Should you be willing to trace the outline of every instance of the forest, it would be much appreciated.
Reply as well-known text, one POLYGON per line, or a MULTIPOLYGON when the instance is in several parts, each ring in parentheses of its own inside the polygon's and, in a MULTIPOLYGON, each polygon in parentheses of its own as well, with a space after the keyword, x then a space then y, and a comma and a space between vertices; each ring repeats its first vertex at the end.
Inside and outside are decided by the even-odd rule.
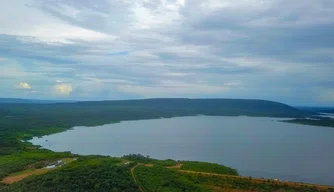
POLYGON ((27 191, 44 192, 65 191, 78 192, 91 191, 126 192, 131 192, 138 191, 138 188, 131 176, 130 169, 134 164, 126 164, 121 165, 121 160, 107 157, 89 156, 91 157, 81 157, 76 161, 70 164, 52 171, 43 175, 31 176, 21 182, 19 182, 0 188, 2 192, 11 191, 27 191))

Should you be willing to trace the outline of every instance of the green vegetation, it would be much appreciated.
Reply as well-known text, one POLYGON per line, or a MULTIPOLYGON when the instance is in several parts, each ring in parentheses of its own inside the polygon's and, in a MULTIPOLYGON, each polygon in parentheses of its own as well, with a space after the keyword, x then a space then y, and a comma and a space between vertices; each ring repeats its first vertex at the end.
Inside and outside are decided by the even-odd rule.
POLYGON ((287 120, 283 122, 294 123, 308 125, 318 126, 327 127, 334 127, 334 119, 326 118, 322 118, 317 120, 309 119, 299 119, 287 120))
POLYGON ((29 165, 39 161, 46 160, 52 160, 59 159, 67 157, 72 157, 72 154, 68 152, 60 153, 53 152, 48 150, 31 150, 29 151, 24 151, 11 154, 10 155, 0 156, 0 178, 1 178, 14 172, 16 172, 20 171, 24 169, 29 165))
POLYGON ((76 161, 55 170, 49 172, 43 175, 32 176, 20 182, 5 186, 0 188, 2 192, 11 191, 31 191, 40 192, 69 191, 74 192, 85 191, 89 192, 90 191, 127 192, 138 191, 138 187, 133 180, 130 173, 130 169, 134 164, 123 165, 119 165, 120 159, 95 156, 91 156, 89 157, 81 157, 76 161))
POLYGON ((130 154, 122 157, 123 158, 128 160, 133 161, 140 163, 147 164, 153 164, 163 166, 174 166, 178 163, 174 160, 170 159, 165 160, 161 160, 153 159, 148 156, 146 156, 146 157, 140 154, 130 154))
MULTIPOLYGON (((236 115, 286 117, 305 117, 311 114, 280 103, 260 100, 214 99, 148 99, 146 100, 112 101, 93 102, 59 103, 47 104, 42 102, 38 104, 28 103, 0 103, 0 179, 17 172, 21 174, 44 167, 50 163, 65 158, 73 158, 74 155, 69 152, 60 153, 42 149, 27 142, 21 142, 35 137, 64 131, 75 126, 93 126, 128 120, 150 119, 163 117, 190 116, 199 114, 206 115, 228 116, 236 115)), ((76 155, 77 160, 39 175, 32 175, 18 182, 8 185, 0 182, 0 192, 15 191, 140 191, 131 174, 131 168, 138 164, 134 172, 138 182, 146 191, 215 191, 221 188, 230 190, 238 189, 246 191, 253 189, 260 191, 267 191, 275 188, 274 184, 255 182, 248 183, 240 177, 228 177, 224 180, 218 176, 188 173, 183 171, 192 171, 233 175, 238 175, 237 171, 231 168, 216 164, 185 161, 179 162, 172 160, 159 160, 138 154, 133 154, 118 158, 114 158, 99 156, 82 156, 76 155)), ((315 190, 308 186, 300 191, 315 190)), ((281 191, 287 189, 291 191, 296 191, 294 188, 281 188, 281 191)))
POLYGON ((182 165, 181 169, 184 170, 188 170, 201 172, 214 173, 221 174, 234 175, 238 175, 238 174, 237 170, 221 165, 217 164, 209 163, 206 162, 182 161, 182 165))
POLYGON ((221 176, 209 174, 193 173, 187 173, 159 166, 150 167, 141 165, 135 169, 135 175, 139 183, 145 191, 149 192, 152 191, 166 192, 173 191, 171 192, 186 191, 192 192, 201 191, 233 191, 244 192, 249 191, 270 192, 274 191, 301 192, 299 191, 308 192, 331 191, 328 189, 321 189, 314 186, 289 183, 289 184, 272 180, 256 179, 232 176, 221 176))
POLYGON ((187 179, 181 174, 174 170, 169 169, 158 166, 149 167, 143 166, 138 166, 135 170, 135 175, 139 183, 142 187, 144 191, 148 192, 152 191, 167 192, 190 192, 209 191, 206 189, 205 188, 195 184, 187 179))
MULTIPOLYGON (((8 185, 0 183, 0 191, 4 192, 23 191, 47 191, 109 191, 139 191, 139 185, 145 192, 154 191, 169 191, 173 192, 184 191, 194 192, 199 191, 240 191, 257 191, 261 192, 278 191, 287 191, 292 192, 297 191, 310 192, 331 191, 325 187, 316 187, 311 185, 307 185, 291 183, 285 183, 272 180, 256 179, 236 176, 236 171, 227 167, 209 163, 181 161, 182 166, 186 165, 186 170, 182 169, 174 169, 169 166, 176 163, 176 161, 170 160, 157 160, 137 154, 138 155, 128 155, 121 158, 114 158, 102 156, 79 156, 75 157, 76 160, 50 171, 36 175, 29 176, 21 181, 8 185), (131 177, 131 170, 133 170, 136 181, 131 177), (218 172, 225 174, 223 175, 215 174, 218 172), (209 172, 211 169, 214 173, 209 172), (187 172, 188 170, 193 172, 187 172)), ((24 153, 21 157, 29 158, 36 155, 40 158, 46 158, 67 156, 67 154, 58 154, 54 156, 47 154, 50 152, 40 153, 36 153, 32 151, 24 153)), ((25 166, 26 171, 36 167, 40 163, 45 161, 39 161, 25 166)), ((7 167, 8 163, 3 165, 7 167)))
POLYGON ((183 176, 193 183, 198 184, 204 186, 208 186, 217 190, 226 191, 232 190, 241 191, 252 191, 269 192, 276 191, 297 192, 301 191, 306 192, 310 192, 329 191, 326 189, 319 189, 314 186, 300 185, 283 183, 272 180, 257 179, 247 178, 228 176, 222 176, 210 175, 198 174, 184 173, 183 176))

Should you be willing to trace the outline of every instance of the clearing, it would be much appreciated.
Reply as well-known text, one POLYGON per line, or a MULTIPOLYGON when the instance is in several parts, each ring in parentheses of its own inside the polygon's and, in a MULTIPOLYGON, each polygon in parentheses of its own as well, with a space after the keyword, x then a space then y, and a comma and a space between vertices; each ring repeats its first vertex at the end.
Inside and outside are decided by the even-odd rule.
MULTIPOLYGON (((61 166, 55 166, 51 168, 49 168, 45 167, 40 169, 28 169, 23 171, 17 172, 5 177, 1 180, 2 183, 7 184, 12 184, 12 183, 20 181, 24 179, 29 176, 34 175, 40 175, 48 172, 52 170, 56 169, 61 166)), ((59 160, 62 161, 64 164, 61 165, 65 165, 72 162, 76 160, 78 158, 66 158, 59 160)))

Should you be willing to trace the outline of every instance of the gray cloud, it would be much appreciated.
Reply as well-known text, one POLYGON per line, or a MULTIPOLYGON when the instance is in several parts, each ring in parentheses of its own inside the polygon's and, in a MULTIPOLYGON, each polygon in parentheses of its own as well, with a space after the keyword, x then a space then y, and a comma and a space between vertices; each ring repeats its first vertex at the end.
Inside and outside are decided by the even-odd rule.
MULTIPOLYGON (((200 97, 228 97, 273 99, 293 104, 318 103, 323 98, 327 104, 332 102, 328 97, 332 95, 332 71, 334 71, 334 6, 331 0, 300 0, 292 2, 285 0, 259 1, 255 0, 229 1, 212 0, 204 1, 199 0, 185 1, 184 5, 177 0, 159 1, 143 1, 139 0, 127 1, 92 1, 88 0, 78 1, 56 1, 22 0, 21 4, 17 2, 8 3, 2 12, 3 16, 14 19, 19 25, 14 25, 12 20, 0 19, 1 26, 5 26, 0 32, 0 65, 12 74, 4 77, 6 84, 16 84, 15 78, 20 77, 22 82, 29 81, 41 98, 57 98, 50 91, 58 79, 63 80, 67 85, 71 85, 71 94, 64 94, 69 97, 86 99, 152 97, 168 94, 163 90, 171 91, 169 96, 200 97), (24 20, 30 21, 27 26, 24 20)), ((8 90, 8 96, 17 96, 17 92, 8 90)), ((0 87, 11 88, 0 82, 0 87)))
POLYGON ((120 1, 112 1, 102 0, 98 1, 84 0, 80 1, 74 0, 66 1, 68 0, 54 1, 42 1, 38 0, 33 6, 40 9, 46 13, 58 18, 64 21, 84 28, 88 28, 96 31, 105 32, 121 32, 121 29, 125 27, 131 22, 132 16, 127 3, 120 1))

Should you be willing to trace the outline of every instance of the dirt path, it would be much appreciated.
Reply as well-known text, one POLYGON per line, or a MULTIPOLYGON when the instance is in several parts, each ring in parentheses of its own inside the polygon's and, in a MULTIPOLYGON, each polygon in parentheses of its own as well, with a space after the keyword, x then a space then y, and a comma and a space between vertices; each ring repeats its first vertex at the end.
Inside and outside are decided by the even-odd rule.
POLYGON ((134 181, 138 186, 138 187, 141 192, 145 192, 144 191, 140 185, 137 181, 136 176, 135 178, 134 172, 135 168, 139 165, 138 164, 136 165, 135 166, 131 168, 131 174, 134 181))
MULTIPOLYGON (((48 172, 58 168, 60 166, 52 168, 46 168, 36 169, 32 169, 32 165, 29 165, 30 169, 25 170, 18 172, 12 174, 3 178, 0 182, 7 184, 12 184, 12 183, 20 181, 32 175, 40 175, 48 172)), ((70 163, 78 159, 76 158, 62 158, 64 159, 60 159, 65 162, 63 165, 70 163)))
POLYGON ((29 176, 34 175, 38 175, 43 174, 51 170, 52 169, 48 169, 44 168, 46 169, 40 169, 34 170, 17 175, 9 176, 8 176, 4 178, 3 179, 1 182, 7 184, 12 184, 12 183, 20 181, 29 176))
POLYGON ((173 166, 169 166, 166 168, 175 169, 181 169, 182 165, 183 164, 179 163, 173 166))
POLYGON ((239 176, 227 175, 214 173, 202 172, 195 171, 185 170, 176 170, 179 172, 189 173, 198 174, 210 175, 215 176, 227 177, 242 178, 250 178, 248 177, 239 176))

